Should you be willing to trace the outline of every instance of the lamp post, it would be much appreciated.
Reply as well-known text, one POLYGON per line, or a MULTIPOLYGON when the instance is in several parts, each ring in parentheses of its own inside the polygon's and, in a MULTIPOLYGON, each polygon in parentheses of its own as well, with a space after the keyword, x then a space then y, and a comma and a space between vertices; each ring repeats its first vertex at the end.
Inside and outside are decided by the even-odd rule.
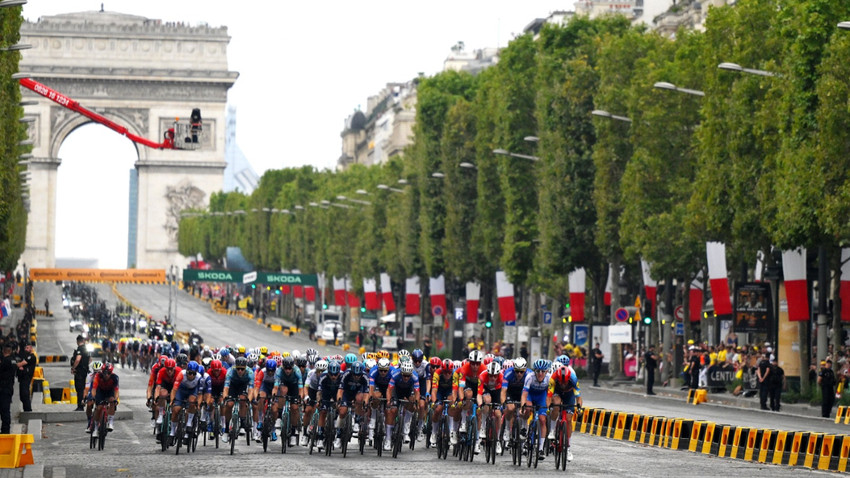
POLYGON ((492 150, 493 154, 512 157, 517 158, 530 160, 535 161, 539 161, 540 158, 536 156, 517 153, 514 153, 500 148, 492 150))
POLYGON ((670 90, 691 95, 704 97, 706 95, 703 91, 685 88, 679 87, 671 83, 667 82, 657 82, 652 85, 656 88, 670 90))
POLYGON ((769 77, 774 77, 781 76, 776 73, 768 71, 755 69, 745 68, 738 64, 729 62, 723 62, 718 65, 718 68, 723 70, 740 72, 769 77))
POLYGON ((631 123, 633 121, 629 118, 624 116, 615 115, 605 110, 596 109, 590 113, 594 116, 601 117, 619 121, 631 123))

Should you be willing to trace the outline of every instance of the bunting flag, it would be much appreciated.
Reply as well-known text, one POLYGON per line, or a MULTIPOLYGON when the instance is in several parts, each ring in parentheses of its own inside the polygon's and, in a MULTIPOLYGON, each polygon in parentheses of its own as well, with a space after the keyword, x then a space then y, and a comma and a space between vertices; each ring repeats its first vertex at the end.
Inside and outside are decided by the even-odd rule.
POLYGON ((346 302, 345 278, 341 278, 333 277, 334 301, 334 305, 339 306, 345 306, 346 302))
POLYGON ((439 277, 429 279, 429 289, 432 315, 437 316, 443 316, 447 315, 445 291, 445 284, 444 275, 437 276, 439 277))
POLYGON ((304 287, 299 285, 295 285, 294 287, 293 285, 293 292, 294 298, 303 298, 304 292, 304 287))
POLYGON ((641 267, 647 300, 649 300, 651 305, 651 312, 653 317, 657 317, 657 282, 651 276, 651 265, 641 258, 641 267))
POLYGON ((573 322, 583 322, 585 318, 585 299, 586 277, 586 273, 584 268, 579 268, 569 273, 569 277, 570 315, 573 322))
POLYGON ((709 279, 715 314, 719 316, 724 315, 732 315, 732 310, 727 273, 725 251, 725 244, 720 242, 707 242, 706 244, 709 279))
POLYGON ((704 295, 703 291, 704 287, 703 274, 701 270, 697 277, 691 282, 689 290, 689 314, 691 322, 699 322, 701 319, 704 295))
POLYGON ((841 252, 841 266, 840 287, 839 292, 841 304, 841 321, 850 321, 850 248, 843 248, 841 252))
POLYGON ((311 302, 315 302, 316 298, 316 288, 313 286, 305 286, 305 297, 306 301, 311 302))
POLYGON ((604 305, 611 306, 611 301, 612 291, 613 285, 612 287, 614 273, 613 269, 613 265, 609 264, 609 272, 605 290, 604 295, 604 305))
POLYGON ((390 279, 389 275, 386 273, 381 273, 380 276, 381 296, 385 308, 388 313, 395 310, 395 306, 392 291, 390 279))
POLYGON ((466 285, 466 323, 475 324, 478 320, 478 312, 480 297, 480 285, 476 282, 468 282, 466 285))
POLYGON ((347 292, 347 299, 348 305, 349 307, 358 308, 360 307, 360 300, 357 294, 352 290, 348 291, 347 292))
POLYGON ((291 286, 289 285, 282 285, 280 291, 281 289, 281 294, 288 295, 291 293, 291 286))
POLYGON ((364 288, 365 304, 366 310, 378 310, 380 307, 380 303, 377 292, 376 281, 374 278, 363 278, 364 288))
POLYGON ((410 315, 418 315, 420 311, 420 283, 418 277, 412 277, 407 279, 406 278, 405 299, 405 314, 410 315))
POLYGON ((508 280, 504 271, 496 271, 496 277, 497 295, 498 299, 499 311, 502 322, 510 322, 516 320, 516 310, 513 285, 508 280))
POLYGON ((786 294, 789 321, 804 321, 810 319, 807 287, 806 264, 806 249, 802 247, 795 250, 783 251, 782 255, 783 271, 786 294))

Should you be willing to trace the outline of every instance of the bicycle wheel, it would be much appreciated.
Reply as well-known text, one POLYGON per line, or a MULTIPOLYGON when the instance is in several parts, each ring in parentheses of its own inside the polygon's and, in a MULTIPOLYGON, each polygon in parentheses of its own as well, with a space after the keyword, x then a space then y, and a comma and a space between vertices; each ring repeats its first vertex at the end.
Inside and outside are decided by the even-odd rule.
POLYGON ((310 426, 308 431, 309 435, 308 439, 309 443, 309 454, 312 455, 314 447, 316 444, 317 433, 318 421, 318 410, 314 410, 314 413, 311 419, 310 426))
POLYGON ((419 434, 419 430, 420 426, 419 423, 418 410, 411 413, 413 414, 411 419, 410 430, 409 436, 410 442, 409 446, 410 450, 415 450, 415 444, 419 434))
POLYGON ((521 418, 515 415, 513 422, 513 426, 511 432, 511 439, 510 437, 512 460, 514 466, 521 466, 522 457, 521 450, 522 443, 520 439, 520 425, 519 421, 521 418))
POLYGON ((469 422, 468 426, 468 446, 469 450, 468 452, 467 461, 472 462, 474 459, 475 452, 474 454, 476 443, 479 438, 477 434, 478 427, 476 418, 471 415, 468 418, 469 422))
POLYGON ((432 410, 430 406, 426 412, 426 415, 423 430, 424 428, 424 433, 425 443, 426 449, 430 448, 430 439, 432 435, 433 431, 432 414, 432 410))
POLYGON ((246 444, 250 447, 252 441, 254 425, 251 419, 252 415, 252 411, 250 405, 246 405, 247 408, 245 420, 245 428, 244 426, 246 437, 246 444))
POLYGON ((563 433, 563 424, 561 420, 556 421, 555 442, 554 441, 555 468, 556 470, 560 469, 562 457, 561 451, 563 447, 563 443, 562 439, 563 433))
POLYGON ((264 453, 267 451, 271 430, 274 424, 270 426, 268 422, 273 421, 271 410, 272 410, 268 400, 267 399, 266 407, 267 407, 263 414, 263 425, 261 431, 261 441, 264 453))
POLYGON ((335 432, 334 424, 336 420, 336 415, 333 408, 328 410, 326 417, 325 432, 325 452, 326 456, 331 456, 333 448, 333 444, 335 432))
POLYGON ((502 451, 500 455, 503 456, 505 451, 505 442, 504 438, 506 429, 506 421, 503 414, 500 427, 499 428, 499 433, 497 438, 498 440, 502 445, 502 451))
POLYGON ((229 436, 230 438, 230 452, 231 456, 234 453, 236 440, 238 439, 238 435, 241 422, 239 418, 239 406, 237 401, 234 405, 230 422, 229 436))
POLYGON ((568 426, 571 426, 569 421, 571 417, 568 416, 567 421, 562 421, 563 425, 563 433, 561 442, 562 444, 562 448, 561 453, 562 457, 561 464, 561 469, 566 470, 567 461, 567 457, 570 444, 570 439, 567 433, 568 431, 568 426))
MULTIPOLYGON (((98 440, 94 435, 93 431, 89 434, 90 438, 90 449, 94 449, 98 441, 98 440)), ((94 413, 90 419, 89 418, 90 422, 89 426, 93 429, 94 427, 94 413)))
POLYGON ((533 461, 533 466, 536 470, 538 463, 540 456, 540 442, 539 438, 540 430, 539 426, 536 425, 535 436, 535 440, 533 443, 533 451, 532 455, 533 461))
POLYGON ((442 458, 445 460, 448 454, 451 442, 451 438, 449 426, 448 419, 447 415, 443 415, 441 422, 441 432, 438 438, 441 442, 442 452, 442 458))
POLYGON ((162 451, 165 452, 168 448, 170 421, 170 407, 167 407, 164 416, 162 417, 162 421, 159 434, 160 434, 161 446, 162 451))
POLYGON ((290 414, 289 405, 288 401, 284 403, 284 409, 281 416, 281 428, 280 439, 282 443, 281 446, 281 453, 285 454, 289 445, 290 435, 290 414))
POLYGON ((105 406, 101 412, 100 428, 98 438, 98 450, 102 451, 104 448, 106 437, 108 433, 107 422, 107 411, 105 406))
MULTIPOLYGON (((208 435, 207 431, 209 427, 209 422, 207 421, 201 421, 198 428, 201 430, 201 434, 203 435, 203 441, 202 446, 206 447, 207 443, 207 435, 208 435)), ((203 415, 203 413, 199 408, 199 414, 203 415)), ((208 416, 211 415, 208 411, 208 416)))
POLYGON ((351 437, 351 410, 347 415, 341 431, 341 451, 344 459, 347 455, 348 444, 351 437))
POLYGON ((377 452, 377 456, 382 456, 384 436, 385 434, 384 418, 383 414, 384 412, 382 407, 380 407, 376 416, 376 420, 375 428, 373 436, 374 440, 373 444, 377 452))
POLYGON ((185 413, 185 407, 179 411, 177 425, 175 436, 176 448, 175 454, 179 455, 181 447, 184 441, 185 425, 186 418, 185 413))
POLYGON ((221 430, 220 413, 220 408, 217 403, 213 408, 212 416, 214 421, 213 424, 213 431, 215 439, 215 446, 217 450, 219 447, 221 430))
POLYGON ((488 438, 490 457, 490 462, 495 466, 496 456, 496 444, 499 439, 498 435, 498 431, 496 423, 495 416, 491 413, 488 419, 490 422, 488 428, 488 438))
POLYGON ((527 468, 531 468, 533 457, 532 455, 536 455, 537 447, 536 448, 537 441, 536 430, 537 422, 535 418, 529 426, 527 432, 526 444, 527 460, 527 468))

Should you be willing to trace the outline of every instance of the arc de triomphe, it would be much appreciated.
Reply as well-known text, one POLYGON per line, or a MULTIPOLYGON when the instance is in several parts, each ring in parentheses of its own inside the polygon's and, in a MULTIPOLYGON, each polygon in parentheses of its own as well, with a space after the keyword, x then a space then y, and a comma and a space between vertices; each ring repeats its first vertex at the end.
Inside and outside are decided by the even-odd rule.
MULTIPOLYGON (((228 70, 226 51, 229 40, 226 27, 191 26, 113 12, 94 11, 41 17, 37 22, 25 22, 21 28, 21 43, 34 45, 32 49, 24 50, 20 71, 79 102, 84 106, 128 128, 131 133, 159 142, 176 117, 187 119, 192 108, 201 108, 204 124, 202 147, 194 151, 153 149, 136 144, 138 159, 136 163, 137 210, 130 212, 130 244, 135 243, 135 266, 141 268, 165 268, 172 264, 183 265, 177 250, 176 237, 180 211, 185 208, 207 206, 211 192, 221 191, 223 183, 226 94, 239 74, 228 70)), ((30 208, 25 251, 21 260, 29 267, 55 267, 56 191, 58 169, 61 163, 58 153, 63 140, 76 128, 92 121, 22 87, 25 101, 35 100, 38 104, 25 106, 25 115, 34 149, 28 167, 30 174, 30 208)), ((80 185, 93 188, 97 184, 80 185)))

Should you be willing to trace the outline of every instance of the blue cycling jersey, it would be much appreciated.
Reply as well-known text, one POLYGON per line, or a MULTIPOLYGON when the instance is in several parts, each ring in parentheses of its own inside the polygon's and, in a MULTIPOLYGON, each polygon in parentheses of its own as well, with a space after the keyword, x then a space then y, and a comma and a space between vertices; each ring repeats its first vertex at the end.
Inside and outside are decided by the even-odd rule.
POLYGON ((394 367, 390 366, 389 371, 385 374, 380 374, 377 365, 370 370, 369 377, 369 383, 370 387, 375 387, 385 392, 393 375, 396 370, 394 367))

